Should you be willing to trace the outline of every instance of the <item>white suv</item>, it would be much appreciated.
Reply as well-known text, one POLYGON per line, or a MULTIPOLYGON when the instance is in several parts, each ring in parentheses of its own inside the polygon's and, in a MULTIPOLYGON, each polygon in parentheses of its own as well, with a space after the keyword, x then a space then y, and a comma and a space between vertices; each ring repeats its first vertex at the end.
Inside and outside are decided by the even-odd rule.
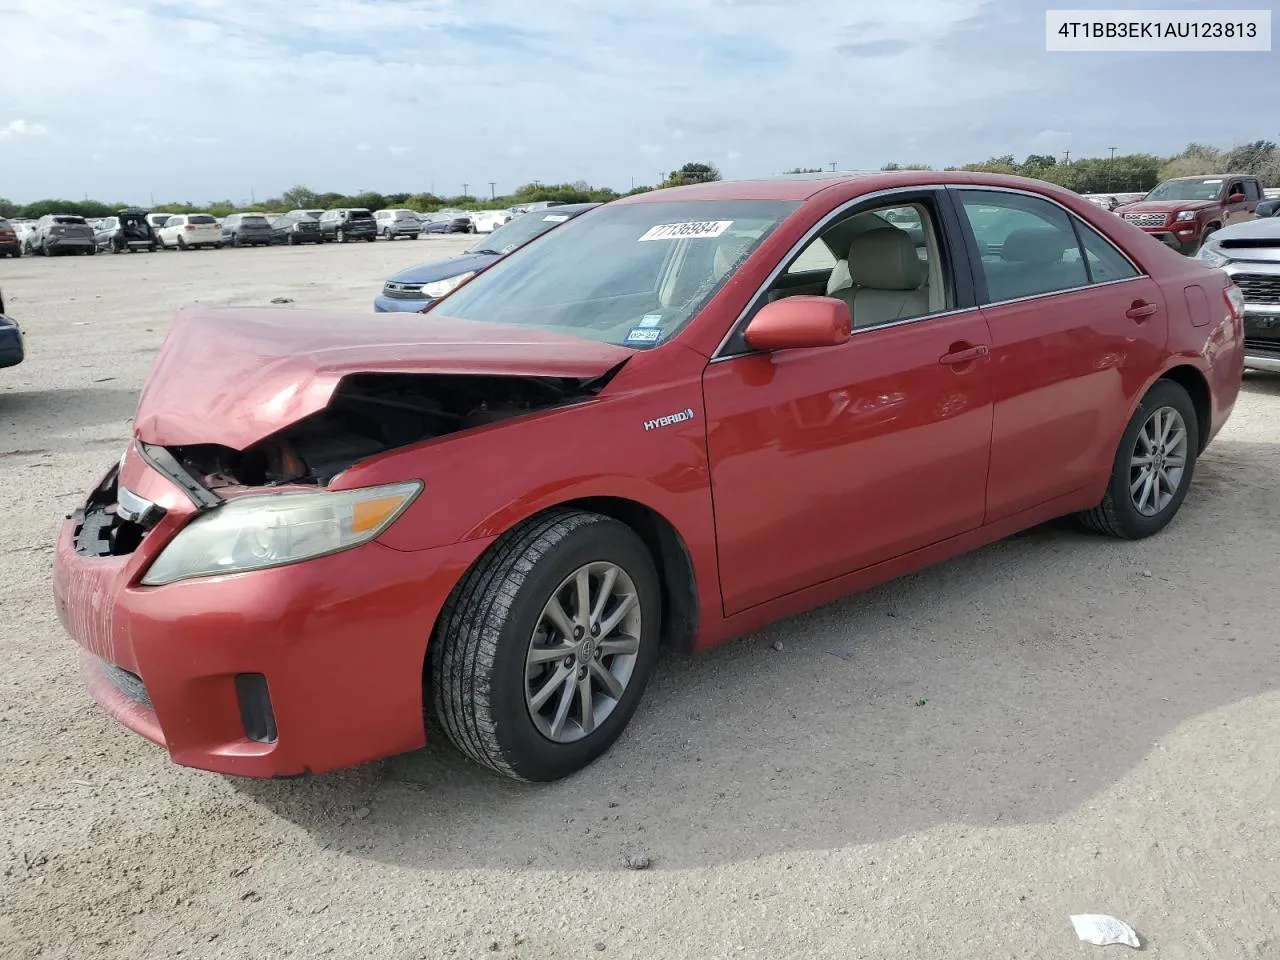
POLYGON ((158 237, 163 248, 175 248, 183 251, 200 247, 221 248, 223 244, 221 229, 214 217, 208 214, 182 214, 170 216, 159 231, 158 237))

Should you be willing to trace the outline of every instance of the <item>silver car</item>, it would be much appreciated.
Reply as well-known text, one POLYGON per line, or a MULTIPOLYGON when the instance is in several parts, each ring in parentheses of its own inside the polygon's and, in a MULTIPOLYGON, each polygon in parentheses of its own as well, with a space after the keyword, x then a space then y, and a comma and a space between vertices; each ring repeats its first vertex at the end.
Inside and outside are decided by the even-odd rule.
POLYGON ((94 232, 84 217, 70 214, 48 214, 38 220, 28 242, 31 252, 51 256, 64 253, 95 254, 97 250, 94 232))
POLYGON ((422 217, 412 210, 404 209, 382 209, 374 213, 377 226, 377 234, 384 239, 393 240, 403 237, 418 238, 422 228, 422 217))
POLYGON ((1234 224, 1214 232, 1206 240, 1196 256, 1210 266, 1222 267, 1244 294, 1245 368, 1280 372, 1280 216, 1271 216, 1234 224))

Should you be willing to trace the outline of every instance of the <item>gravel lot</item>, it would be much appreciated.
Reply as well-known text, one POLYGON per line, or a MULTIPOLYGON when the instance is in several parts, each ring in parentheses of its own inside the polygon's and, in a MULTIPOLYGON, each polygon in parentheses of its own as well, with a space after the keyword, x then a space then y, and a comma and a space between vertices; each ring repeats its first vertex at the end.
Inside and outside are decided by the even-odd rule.
POLYGON ((592 769, 554 786, 508 784, 460 760, 438 735, 428 750, 343 774, 280 782, 242 781, 185 769, 99 712, 84 695, 50 598, 51 543, 58 522, 126 443, 135 398, 174 309, 186 303, 265 304, 273 297, 352 310, 353 337, 381 281, 396 269, 466 245, 448 240, 0 262, 0 287, 28 336, 29 361, 0 375, 0 482, 8 507, 0 532, 0 749, 3 759, 0 957, 464 958, 468 957, 1001 958, 1100 956, 1072 935, 1068 914, 1101 911, 1129 920, 1157 958, 1273 958, 1280 954, 1280 701, 1273 612, 1280 587, 1280 377, 1250 376, 1231 424, 1204 458, 1180 519, 1157 539, 1123 545, 1056 523, 875 591, 810 613, 696 659, 665 660, 625 739, 592 769), (627 870, 624 857, 649 856, 648 871, 627 870))

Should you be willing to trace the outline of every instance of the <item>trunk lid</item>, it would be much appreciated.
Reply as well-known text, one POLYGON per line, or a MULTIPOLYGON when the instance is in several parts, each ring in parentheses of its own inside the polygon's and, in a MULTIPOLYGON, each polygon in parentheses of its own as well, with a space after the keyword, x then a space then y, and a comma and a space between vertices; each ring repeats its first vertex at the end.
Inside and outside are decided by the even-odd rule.
POLYGON ((405 314, 348 315, 266 308, 218 309, 190 308, 180 311, 153 365, 137 409, 134 434, 144 442, 168 446, 215 443, 240 451, 326 406, 343 377, 360 373, 415 373, 569 377, 586 378, 602 375, 633 354, 624 347, 524 328, 405 314))

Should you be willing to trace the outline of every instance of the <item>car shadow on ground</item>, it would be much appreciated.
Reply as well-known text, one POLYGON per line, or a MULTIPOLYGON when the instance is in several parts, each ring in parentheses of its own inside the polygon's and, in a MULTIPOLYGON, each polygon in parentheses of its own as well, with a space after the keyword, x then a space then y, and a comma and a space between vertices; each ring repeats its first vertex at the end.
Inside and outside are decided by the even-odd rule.
POLYGON ((1270 396, 1280 396, 1280 374, 1264 371, 1246 371, 1242 386, 1243 390, 1253 393, 1270 396))
POLYGON ((955 824, 997 828, 1056 819, 1112 787, 1179 725, 1210 710, 1272 689, 1278 680, 1273 637, 1235 612, 1274 589, 1274 568, 1256 569, 1257 536, 1280 546, 1275 526, 1253 529, 1254 552, 1243 548, 1240 530, 1280 504, 1272 479, 1280 465, 1277 445, 1221 442, 1205 458, 1195 486, 1177 521, 1158 538, 1127 544, 1088 534, 1066 520, 1042 526, 943 565, 797 617, 700 656, 665 658, 630 728, 614 748, 588 770, 553 785, 508 782, 461 759, 434 729, 428 749, 350 772, 282 782, 234 781, 236 787, 279 816, 308 830, 321 846, 377 861, 418 868, 619 869, 626 854, 648 855, 657 868, 689 868, 790 852, 844 848, 955 824), (1209 566, 1238 572, 1227 590, 1207 591, 1209 566))
POLYGON ((38 453, 76 453, 96 444, 119 445, 127 439, 131 431, 130 421, 135 411, 138 399, 138 390, 94 384, 83 388, 27 390, 21 389, 0 389, 0 437, 11 438, 20 436, 26 438, 21 446, 9 439, 0 439, 0 454, 22 450, 38 453))

